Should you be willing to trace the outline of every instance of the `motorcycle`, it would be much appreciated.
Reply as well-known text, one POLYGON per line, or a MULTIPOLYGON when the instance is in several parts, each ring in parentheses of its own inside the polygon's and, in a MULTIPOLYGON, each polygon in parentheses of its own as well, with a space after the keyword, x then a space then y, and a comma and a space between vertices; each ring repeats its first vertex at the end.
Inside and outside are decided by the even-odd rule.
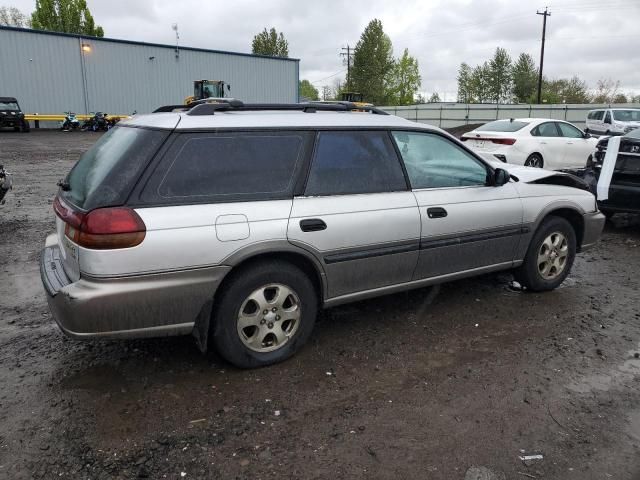
POLYGON ((62 124, 61 129, 63 131, 67 131, 76 130, 80 128, 80 122, 77 118, 75 113, 69 112, 65 112, 65 119, 62 124))
POLYGON ((115 120, 108 117, 108 115, 103 112, 95 112, 93 116, 86 120, 82 127, 83 130, 90 130, 95 132, 102 130, 107 131, 116 124, 115 120))
POLYGON ((6 194, 12 187, 12 183, 11 176, 4 169, 3 165, 0 165, 0 204, 4 204, 4 198, 6 194))

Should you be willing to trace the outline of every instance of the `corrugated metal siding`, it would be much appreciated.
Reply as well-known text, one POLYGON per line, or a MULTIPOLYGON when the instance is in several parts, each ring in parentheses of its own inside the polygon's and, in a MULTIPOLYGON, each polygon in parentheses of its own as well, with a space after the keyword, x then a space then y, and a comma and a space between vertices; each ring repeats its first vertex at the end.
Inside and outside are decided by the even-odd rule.
POLYGON ((164 104, 181 103, 193 90, 193 80, 202 79, 223 80, 232 86, 229 95, 247 102, 267 102, 284 103, 297 101, 298 77, 298 61, 181 49, 177 58, 173 48, 152 45, 121 43, 105 40, 70 37, 37 32, 0 28, 0 96, 14 96, 18 98, 24 111, 31 113, 59 113, 70 110, 80 113, 100 110, 113 113, 148 112, 164 104), (86 109, 83 85, 83 62, 86 81, 86 109), (83 54, 81 47, 82 43, 90 45, 91 51, 83 54))

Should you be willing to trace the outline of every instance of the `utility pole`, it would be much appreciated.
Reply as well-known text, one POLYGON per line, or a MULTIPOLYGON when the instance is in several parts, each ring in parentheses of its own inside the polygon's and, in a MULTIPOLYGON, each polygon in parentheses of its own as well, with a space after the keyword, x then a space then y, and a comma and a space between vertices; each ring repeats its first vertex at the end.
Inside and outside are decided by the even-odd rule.
POLYGON ((541 93, 543 73, 544 50, 545 44, 546 27, 547 17, 552 15, 548 11, 548 7, 545 7, 545 11, 541 12, 537 11, 536 14, 539 15, 543 15, 543 28, 542 33, 541 52, 539 70, 539 74, 537 92, 537 103, 540 104, 541 102, 541 93))
POLYGON ((351 81, 350 69, 351 65, 351 50, 349 45, 346 46, 348 47, 342 47, 341 50, 345 51, 346 49, 346 53, 341 51, 340 55, 342 56, 346 56, 347 58, 347 81, 346 79, 347 87, 347 91, 350 91, 351 89, 350 85, 351 81))

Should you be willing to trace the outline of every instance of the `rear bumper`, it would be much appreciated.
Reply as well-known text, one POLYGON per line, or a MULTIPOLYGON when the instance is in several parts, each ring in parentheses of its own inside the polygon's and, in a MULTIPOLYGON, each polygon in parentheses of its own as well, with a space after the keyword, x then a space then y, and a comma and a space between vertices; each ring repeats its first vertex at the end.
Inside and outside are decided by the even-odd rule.
POLYGON ((230 267, 222 266, 166 273, 107 279, 82 278, 74 283, 70 281, 63 269, 58 245, 48 245, 43 252, 40 264, 41 275, 49 306, 56 322, 63 332, 73 338, 136 338, 190 334, 200 314, 209 315, 214 293, 230 267))
POLYGON ((606 218, 601 212, 594 212, 592 213, 587 213, 583 215, 584 221, 584 230, 581 248, 580 251, 585 251, 595 246, 601 235, 605 224, 606 218))

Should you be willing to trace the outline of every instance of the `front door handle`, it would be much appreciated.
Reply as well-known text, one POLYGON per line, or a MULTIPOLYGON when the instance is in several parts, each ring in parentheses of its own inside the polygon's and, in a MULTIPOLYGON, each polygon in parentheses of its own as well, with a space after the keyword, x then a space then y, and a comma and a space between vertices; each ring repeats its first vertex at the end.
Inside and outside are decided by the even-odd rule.
POLYGON ((326 223, 320 219, 306 219, 300 221, 300 227, 303 232, 308 232, 321 231, 326 229, 327 227, 326 223))
POLYGON ((447 212, 444 208, 440 207, 432 207, 427 209, 427 214, 429 218, 443 218, 448 216, 447 212))

